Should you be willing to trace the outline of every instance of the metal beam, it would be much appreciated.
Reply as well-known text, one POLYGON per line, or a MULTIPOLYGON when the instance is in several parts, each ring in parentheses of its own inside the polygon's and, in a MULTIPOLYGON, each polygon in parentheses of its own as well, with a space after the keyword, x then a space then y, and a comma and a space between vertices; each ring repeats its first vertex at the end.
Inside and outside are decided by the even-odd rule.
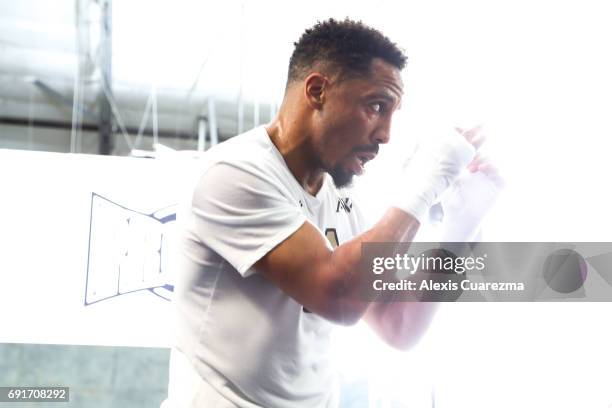
POLYGON ((204 151, 205 149, 206 131, 206 117, 204 116, 199 116, 198 119, 198 145, 197 150, 200 151, 204 151))
MULTIPOLYGON (((82 130, 84 111, 84 92, 86 75, 91 73, 87 68, 90 61, 90 27, 89 14, 90 0, 76 0, 76 33, 76 47, 77 65, 74 80, 72 105, 72 121, 70 143, 70 153, 77 153, 81 151, 82 141, 82 130)), ((98 120, 96 116, 90 120, 98 120)))
MULTIPOLYGON (((38 88, 44 93, 56 101, 68 108, 72 108, 73 104, 73 100, 63 95, 39 79, 33 79, 32 84, 38 88)), ((90 120, 95 120, 97 116, 89 110, 83 107, 82 111, 85 117, 90 120)))
POLYGON ((210 132, 211 146, 213 146, 217 144, 219 140, 217 130, 217 119, 216 115, 215 102, 214 98, 211 95, 208 99, 208 116, 209 128, 210 132))
POLYGON ((101 13, 100 28, 100 45, 99 64, 101 79, 101 89, 98 95, 99 113, 99 120, 98 118, 100 140, 99 149, 99 154, 106 155, 111 155, 114 149, 113 130, 113 126, 112 121, 113 117, 110 99, 113 95, 112 90, 112 0, 100 0, 101 13))
POLYGON ((259 126, 260 120, 260 106, 258 98, 257 97, 254 101, 253 106, 253 118, 254 116, 253 123, 253 127, 255 127, 259 126))
MULTIPOLYGON (((0 125, 4 125, 21 126, 39 128, 56 129, 71 130, 73 124, 69 122, 44 119, 34 119, 0 116, 0 125)), ((197 140, 197 135, 193 133, 179 132, 168 130, 158 129, 157 134, 159 138, 167 138, 190 139, 197 140)), ((127 127, 126 130, 130 133, 136 134, 140 131, 143 136, 151 136, 155 135, 152 129, 139 129, 135 127, 127 127)), ((83 123, 79 126, 81 130, 91 132, 99 132, 99 127, 97 123, 83 123)))

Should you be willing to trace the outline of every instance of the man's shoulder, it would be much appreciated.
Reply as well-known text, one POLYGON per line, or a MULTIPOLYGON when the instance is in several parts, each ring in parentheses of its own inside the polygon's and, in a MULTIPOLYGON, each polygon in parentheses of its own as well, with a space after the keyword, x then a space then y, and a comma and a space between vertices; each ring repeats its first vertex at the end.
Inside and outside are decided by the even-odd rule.
POLYGON ((278 165, 278 158, 274 156, 273 145, 263 127, 258 127, 233 137, 209 150, 208 161, 211 165, 221 163, 232 165, 241 168, 245 167, 250 168, 258 168, 263 171, 270 166, 278 165))
POLYGON ((251 184, 255 188, 263 188, 267 186, 291 186, 293 179, 280 153, 273 144, 264 128, 259 127, 234 137, 219 144, 206 152, 200 169, 198 173, 199 185, 210 184, 212 178, 221 183, 234 186, 251 184))

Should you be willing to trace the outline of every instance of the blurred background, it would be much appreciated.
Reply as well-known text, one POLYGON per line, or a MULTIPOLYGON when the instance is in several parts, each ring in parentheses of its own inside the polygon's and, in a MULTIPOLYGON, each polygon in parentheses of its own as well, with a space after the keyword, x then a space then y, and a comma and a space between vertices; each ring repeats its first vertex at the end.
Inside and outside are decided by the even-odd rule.
MULTIPOLYGON (((358 19, 377 28, 405 49, 410 61, 403 74, 405 93, 402 109, 396 114, 391 142, 356 185, 367 198, 363 203, 373 220, 383 210, 389 190, 400 188, 394 175, 400 163, 422 139, 457 126, 483 125, 489 138, 485 148, 509 183, 483 230, 483 239, 494 241, 610 241, 611 217, 612 78, 611 17, 606 1, 405 1, 225 1, 0 0, 0 153, 16 150, 156 159, 173 150, 200 151, 268 121, 275 115, 282 99, 289 56, 302 31, 328 17, 358 19)), ((510 304, 445 304, 428 335, 414 351, 402 355, 384 348, 361 327, 340 333, 339 357, 348 386, 344 406, 502 407, 608 407, 612 402, 609 382, 612 336, 609 320, 612 310, 608 303, 510 304)), ((165 393, 167 349, 162 347, 120 349, 121 344, 93 349, 91 344, 44 345, 44 333, 29 344, 8 341, 7 331, 0 345, 0 386, 65 384, 80 387, 73 406, 157 406, 165 393), (124 376, 128 361, 134 375, 124 376)), ((1 163, 0 184, 35 190, 40 155, 25 154, 1 163)), ((1 212, 8 214, 23 203, 18 195, 2 196, 1 212)), ((8 256, 16 244, 6 232, 12 220, 4 220, 0 245, 8 256)), ((71 181, 58 179, 57 186, 71 181)))
MULTIPOLYGON (((470 0, 460 1, 408 2, 324 1, 296 2, 252 1, 128 1, 59 0, 51 3, 40 0, 0 1, 0 148, 145 157, 158 148, 200 150, 270 120, 281 102, 292 45, 306 27, 328 17, 360 19, 379 29, 405 49, 410 61, 403 75, 406 93, 401 111, 396 115, 392 144, 365 179, 373 187, 386 185, 392 164, 422 137, 428 137, 443 125, 472 126, 483 123, 489 138, 486 148, 517 190, 500 209, 504 214, 519 213, 522 218, 537 214, 542 231, 529 230, 529 239, 572 240, 580 233, 583 239, 604 239, 594 226, 611 226, 610 217, 603 217, 609 207, 606 175, 612 170, 608 156, 612 126, 608 118, 612 102, 612 56, 607 45, 611 34, 605 1, 518 1, 511 3, 470 0), (577 211, 581 215, 558 223, 558 214, 588 206, 589 211, 577 211)), ((499 217, 498 239, 525 239, 514 217, 499 217)))

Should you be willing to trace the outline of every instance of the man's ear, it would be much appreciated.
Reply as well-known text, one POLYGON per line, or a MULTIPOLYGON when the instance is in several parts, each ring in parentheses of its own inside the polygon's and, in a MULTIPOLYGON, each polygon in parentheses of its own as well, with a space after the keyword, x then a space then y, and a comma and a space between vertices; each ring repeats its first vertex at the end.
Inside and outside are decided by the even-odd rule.
POLYGON ((320 110, 324 104, 325 98, 326 87, 328 84, 326 77, 319 73, 312 73, 304 80, 304 95, 309 104, 313 109, 320 110))

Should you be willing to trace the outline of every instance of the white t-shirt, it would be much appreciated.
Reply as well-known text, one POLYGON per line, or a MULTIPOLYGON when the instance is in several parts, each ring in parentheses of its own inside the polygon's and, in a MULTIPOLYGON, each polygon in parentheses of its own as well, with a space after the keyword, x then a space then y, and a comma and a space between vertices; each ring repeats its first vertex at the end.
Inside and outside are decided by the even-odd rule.
POLYGON ((341 244, 364 231, 366 224, 348 189, 336 189, 328 174, 316 197, 306 192, 294 178, 280 153, 271 141, 264 127, 259 127, 229 140, 209 150, 205 156, 202 172, 190 202, 178 216, 180 242, 174 299, 178 316, 178 338, 171 365, 169 400, 181 398, 188 400, 184 406, 227 407, 335 407, 338 403, 338 388, 330 354, 330 336, 333 325, 317 315, 309 312, 252 268, 253 264, 297 230, 305 222, 311 222, 332 242, 341 244), (191 391, 180 390, 181 384, 191 384, 191 391))

